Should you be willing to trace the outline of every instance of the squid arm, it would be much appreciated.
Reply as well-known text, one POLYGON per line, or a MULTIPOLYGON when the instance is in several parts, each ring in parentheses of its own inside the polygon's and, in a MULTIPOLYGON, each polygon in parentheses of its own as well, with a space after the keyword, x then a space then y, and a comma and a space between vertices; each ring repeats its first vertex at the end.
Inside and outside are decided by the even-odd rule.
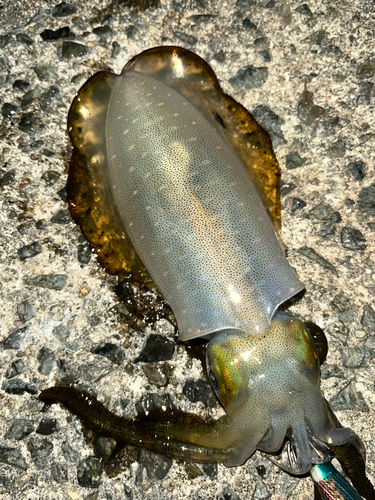
MULTIPOLYGON (((38 398, 46 404, 61 403, 73 413, 90 429, 99 434, 111 437, 120 443, 141 447, 176 458, 202 463, 225 462, 229 459, 235 450, 230 447, 214 446, 214 443, 220 443, 230 427, 225 416, 218 420, 205 420, 195 414, 169 409, 153 409, 132 419, 121 417, 111 412, 91 394, 71 386, 54 386, 41 392, 38 398)), ((312 466, 310 473, 314 483, 314 500, 330 500, 334 498, 344 500, 360 500, 360 495, 367 500, 374 500, 375 490, 365 473, 365 461, 356 444, 348 443, 342 446, 332 446, 330 450, 332 454, 340 463, 345 473, 351 479, 354 489, 330 462, 312 466)))
POLYGON ((230 447, 214 446, 215 441, 221 443, 221 436, 228 428, 225 418, 218 420, 205 420, 194 414, 168 408, 164 409, 153 409, 132 419, 121 417, 111 412, 91 394, 77 389, 71 386, 56 386, 43 390, 38 398, 46 404, 61 403, 81 420, 88 428, 101 435, 112 437, 122 443, 141 447, 177 458, 198 462, 225 462, 233 451, 230 447))

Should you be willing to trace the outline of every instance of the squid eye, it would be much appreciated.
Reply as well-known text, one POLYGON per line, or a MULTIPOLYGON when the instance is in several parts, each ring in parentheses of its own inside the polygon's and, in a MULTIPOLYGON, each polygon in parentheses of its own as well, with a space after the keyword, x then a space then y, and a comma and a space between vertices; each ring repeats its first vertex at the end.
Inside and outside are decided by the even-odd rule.
POLYGON ((216 377, 211 369, 209 367, 208 372, 208 377, 213 388, 216 393, 219 393, 219 386, 216 377))
POLYGON ((326 359, 328 351, 328 344, 327 339, 323 330, 319 326, 309 320, 308 322, 305 322, 305 325, 310 334, 313 339, 314 343, 318 355, 320 366, 324 363, 326 359))

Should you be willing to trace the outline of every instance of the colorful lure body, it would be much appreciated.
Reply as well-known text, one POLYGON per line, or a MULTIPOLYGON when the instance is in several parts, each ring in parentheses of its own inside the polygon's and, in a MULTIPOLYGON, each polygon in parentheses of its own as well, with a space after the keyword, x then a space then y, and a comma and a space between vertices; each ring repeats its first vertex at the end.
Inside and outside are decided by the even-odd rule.
POLYGON ((310 473, 322 496, 322 500, 361 500, 361 497, 355 490, 335 468, 331 463, 324 463, 319 465, 313 465, 311 469, 310 473))
POLYGON ((126 442, 131 442, 179 457, 201 461, 219 461, 229 466, 243 464, 257 449, 272 453, 280 451, 286 438, 293 448, 294 460, 286 469, 296 474, 308 473, 312 465, 327 461, 332 448, 352 445, 360 457, 364 451, 362 443, 353 431, 341 427, 320 391, 319 349, 308 329, 298 318, 276 311, 282 303, 304 289, 286 260, 278 233, 280 227, 279 168, 268 137, 245 109, 222 91, 211 68, 195 54, 177 47, 159 47, 142 53, 130 61, 119 76, 103 72, 93 76, 82 88, 72 105, 69 116, 69 130, 74 149, 69 176, 69 198, 71 213, 97 251, 100 261, 110 272, 157 290, 174 312, 182 341, 203 336, 210 340, 207 350, 208 377, 227 414, 218 421, 205 422, 194 416, 180 412, 119 422, 98 404, 98 417, 92 418, 93 401, 62 388, 48 389, 40 396, 45 401, 61 401, 75 412, 90 426, 126 442))

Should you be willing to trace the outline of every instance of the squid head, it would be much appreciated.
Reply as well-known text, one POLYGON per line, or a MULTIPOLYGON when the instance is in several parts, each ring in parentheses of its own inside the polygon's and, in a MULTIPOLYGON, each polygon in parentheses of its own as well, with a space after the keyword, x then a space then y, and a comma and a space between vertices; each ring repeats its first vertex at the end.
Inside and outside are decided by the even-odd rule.
POLYGON ((349 442, 355 442, 362 453, 363 447, 355 433, 349 429, 340 427, 320 389, 320 367, 318 354, 311 334, 302 322, 289 314, 279 312, 275 316, 268 330, 259 336, 233 331, 224 331, 217 334, 211 341, 207 350, 207 364, 212 385, 227 414, 231 421, 230 431, 236 451, 225 465, 241 465, 256 449, 273 454, 280 450, 287 438, 291 448, 291 465, 282 467, 295 474, 306 474, 310 469, 312 464, 324 462, 329 456, 330 446, 339 446, 349 442))

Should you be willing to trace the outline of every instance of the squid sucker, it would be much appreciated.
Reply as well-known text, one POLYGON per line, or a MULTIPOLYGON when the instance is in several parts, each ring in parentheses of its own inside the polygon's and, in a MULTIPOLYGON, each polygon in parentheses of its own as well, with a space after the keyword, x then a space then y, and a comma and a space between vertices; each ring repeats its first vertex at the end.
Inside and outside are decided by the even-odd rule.
POLYGON ((286 259, 280 233, 280 170, 268 135, 245 108, 223 92, 211 67, 198 56, 183 48, 166 46, 146 50, 128 62, 120 75, 98 72, 86 82, 72 103, 68 120, 69 133, 74 149, 69 171, 68 194, 71 215, 95 250, 99 261, 108 272, 155 291, 172 309, 182 342, 201 337, 208 341, 206 352, 208 379, 226 414, 219 419, 205 420, 193 414, 171 409, 150 411, 129 420, 113 414, 92 396, 71 386, 58 386, 44 390, 39 397, 46 403, 61 402, 95 432, 115 438, 118 442, 140 446, 178 458, 200 462, 220 462, 228 466, 240 466, 257 450, 274 455, 287 446, 289 461, 271 460, 289 473, 302 475, 310 472, 315 484, 315 498, 375 499, 375 491, 365 474, 365 449, 359 437, 350 429, 342 427, 320 391, 320 365, 326 358, 325 334, 316 326, 280 310, 280 306, 305 289, 286 259), (338 460, 355 489, 331 465, 333 457, 338 460), (328 483, 340 493, 328 497, 328 483))

